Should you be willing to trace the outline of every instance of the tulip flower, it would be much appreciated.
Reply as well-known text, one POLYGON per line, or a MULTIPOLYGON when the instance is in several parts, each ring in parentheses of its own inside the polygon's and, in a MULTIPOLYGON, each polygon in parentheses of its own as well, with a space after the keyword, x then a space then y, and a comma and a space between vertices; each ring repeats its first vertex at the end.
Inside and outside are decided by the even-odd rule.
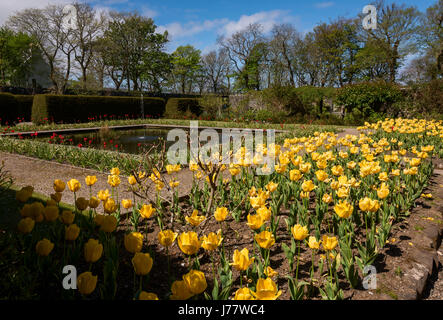
POLYGON ((85 179, 86 185, 89 186, 93 186, 97 181, 97 177, 95 176, 87 176, 85 179))
POLYGON ((265 278, 267 279, 260 278, 257 283, 255 292, 252 292, 252 295, 258 300, 275 300, 282 294, 281 290, 278 290, 276 285, 274 281, 273 282, 271 278, 265 278))
POLYGON ((215 211, 214 215, 215 219, 219 222, 221 222, 225 220, 229 212, 227 208, 225 207, 218 207, 215 211))
POLYGON ((51 251, 53 250, 54 246, 54 244, 49 240, 45 238, 37 242, 36 247, 36 251, 39 256, 48 256, 51 251))
POLYGON ((142 248, 143 242, 143 236, 141 233, 137 232, 131 232, 133 233, 126 234, 124 237, 124 245, 127 251, 133 253, 140 252, 142 248))
POLYGON ((151 257, 149 253, 146 253, 136 252, 133 258, 132 259, 132 264, 134 268, 135 274, 138 275, 142 276, 146 275, 151 271, 153 263, 153 259, 151 257))
POLYGON ((266 230, 258 234, 256 234, 254 238, 261 248, 266 249, 270 249, 275 242, 275 238, 273 234, 270 232, 266 230))
POLYGON ((139 212, 142 218, 144 218, 149 219, 156 210, 157 209, 153 208, 151 204, 148 205, 144 204, 140 210, 139 208, 139 212))
POLYGON ((88 295, 92 293, 95 290, 97 282, 97 276, 93 276, 91 272, 85 272, 81 274, 80 274, 77 279, 77 285, 79 292, 83 295, 88 295))
POLYGON ((94 221, 97 226, 101 226, 103 223, 105 216, 106 215, 100 214, 96 214, 95 219, 94 217, 94 221))
POLYGON ((292 234, 295 240, 301 241, 305 239, 309 234, 309 232, 306 226, 302 226, 298 224, 295 224, 291 229, 292 234))
POLYGON ((171 300, 186 300, 190 298, 194 295, 189 289, 184 280, 180 280, 182 281, 174 281, 171 287, 171 290, 172 294, 170 297, 171 300))
POLYGON ((84 253, 85 261, 89 263, 91 263, 95 262, 101 258, 103 251, 103 245, 98 242, 100 241, 93 239, 89 239, 87 243, 84 246, 84 253))
POLYGON ((272 213, 270 209, 265 206, 263 206, 257 209, 257 214, 261 216, 264 222, 265 221, 270 221, 272 213))
POLYGON ((353 207, 351 203, 350 205, 345 199, 344 201, 340 200, 339 203, 334 206, 334 210, 337 215, 341 218, 345 218, 345 219, 350 217, 353 211, 353 207))
POLYGON ((254 257, 250 258, 249 257, 249 251, 246 247, 240 251, 239 250, 235 250, 233 256, 233 263, 230 263, 233 267, 239 271, 243 271, 247 270, 254 260, 255 259, 254 257))
POLYGON ((110 215, 105 215, 103 218, 103 219, 100 226, 101 226, 100 230, 105 231, 103 232, 109 233, 113 232, 116 228, 118 223, 117 219, 114 216, 110 215))
POLYGON ((128 178, 128 183, 131 185, 135 185, 137 182, 136 178, 132 175, 129 177, 128 178))
POLYGON ((55 192, 54 194, 50 194, 50 198, 56 202, 57 203, 59 203, 60 202, 62 197, 62 193, 60 192, 55 192))
POLYGON ((170 230, 163 230, 158 233, 158 238, 159 242, 162 246, 167 247, 171 246, 175 240, 178 234, 170 230))
POLYGON ((76 240, 80 232, 80 228, 75 224, 72 224, 67 227, 65 227, 65 239, 69 241, 73 241, 76 240))
POLYGON ((66 186, 64 182, 62 180, 56 179, 55 181, 54 179, 53 187, 54 191, 60 193, 64 191, 66 186))
POLYGON ((264 222, 262 215, 258 214, 252 215, 248 214, 247 219, 247 224, 251 229, 255 230, 260 229, 264 222))
POLYGON ((128 209, 132 208, 132 200, 128 199, 124 199, 123 198, 122 203, 123 208, 128 209))
POLYGON ((52 206, 46 206, 43 211, 44 216, 46 221, 48 221, 52 222, 58 219, 59 217, 59 211, 58 207, 52 206))
POLYGON ((101 190, 99 191, 97 196, 100 200, 104 202, 109 199, 111 195, 110 194, 108 190, 108 189, 104 190, 101 190))
POLYGON ((190 231, 192 232, 185 232, 179 235, 177 240, 180 248, 183 253, 190 256, 197 253, 199 249, 201 246, 201 242, 198 238, 198 237, 197 233, 190 231))
POLYGON ((96 198, 97 197, 92 196, 89 201, 89 206, 90 208, 95 209, 99 206, 100 202, 100 199, 96 198))
POLYGON ((120 171, 119 168, 115 167, 116 168, 112 168, 110 172, 112 174, 110 175, 114 175, 116 176, 120 175, 120 171))
POLYGON ((183 276, 183 280, 185 284, 191 293, 195 295, 201 293, 205 291, 207 287, 207 284, 205 276, 203 272, 195 270, 191 270, 190 272, 184 275, 183 276))
POLYGON ((239 288, 235 293, 234 301, 235 300, 255 300, 254 296, 252 294, 250 289, 246 287, 242 288, 239 288))
POLYGON ((337 246, 338 242, 335 236, 334 237, 330 237, 326 235, 323 235, 322 242, 323 247, 326 251, 330 251, 334 249, 337 246))
POLYGON ((73 192, 77 192, 79 189, 80 191, 81 185, 78 180, 74 179, 70 179, 72 180, 69 180, 67 184, 70 191, 73 192))
POLYGON ((108 200, 104 201, 103 206, 105 213, 110 214, 116 211, 117 210, 117 206, 114 200, 115 199, 109 198, 108 200))
POLYGON ((202 246, 204 249, 208 251, 212 251, 218 248, 222 242, 223 240, 223 238, 221 236, 221 230, 219 230, 219 232, 217 234, 213 232, 209 233, 207 236, 203 236, 201 239, 202 246))
POLYGON ((32 219, 28 217, 21 219, 18 224, 18 229, 21 233, 26 234, 30 233, 33 229, 35 224, 35 221, 32 219))
POLYGON ((83 197, 79 197, 75 202, 76 208, 81 211, 85 210, 89 205, 89 201, 87 200, 83 197))
POLYGON ((190 217, 186 216, 185 219, 185 220, 193 226, 196 227, 202 223, 206 218, 203 216, 199 216, 198 214, 198 210, 193 210, 193 211, 190 217))
POLYGON ((143 292, 140 292, 138 300, 159 300, 158 296, 154 293, 149 293, 145 291, 141 291, 143 292))

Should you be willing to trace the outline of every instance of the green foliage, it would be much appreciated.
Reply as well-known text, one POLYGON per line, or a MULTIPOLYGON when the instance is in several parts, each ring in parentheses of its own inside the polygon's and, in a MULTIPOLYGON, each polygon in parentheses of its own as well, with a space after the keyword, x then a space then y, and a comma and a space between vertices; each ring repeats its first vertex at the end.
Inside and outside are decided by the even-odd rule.
POLYGON ((304 86, 294 89, 297 94, 305 107, 306 112, 311 112, 322 113, 323 110, 321 110, 325 99, 330 99, 334 101, 337 89, 329 87, 304 86))
POLYGON ((207 94, 202 96, 203 97, 199 99, 199 103, 202 109, 202 116, 206 118, 212 119, 221 118, 223 110, 222 111, 222 106, 223 106, 225 102, 223 98, 221 96, 213 94, 207 94))
POLYGON ((166 104, 165 117, 168 118, 177 119, 177 118, 181 119, 185 117, 188 118, 194 118, 200 116, 202 112, 202 108, 200 105, 199 99, 195 98, 170 98, 166 104))
MULTIPOLYGON (((32 121, 35 123, 42 123, 49 119, 55 122, 71 123, 80 122, 86 122, 93 118, 107 115, 109 118, 126 116, 131 117, 140 117, 141 113, 141 98, 137 97, 118 97, 96 96, 79 96, 57 95, 35 95, 32 111, 32 121)), ((144 112, 145 116, 154 117, 159 117, 163 115, 165 108, 164 98, 143 98, 144 112)))
POLYGON ((268 88, 263 90, 259 93, 260 97, 266 107, 274 112, 277 111, 284 111, 289 114, 304 113, 305 111, 305 107, 297 92, 294 88, 289 86, 285 87, 281 86, 276 86, 278 87, 268 88))
POLYGON ((392 104, 401 100, 403 96, 401 90, 397 85, 382 81, 377 82, 366 82, 353 85, 349 85, 339 89, 336 100, 337 104, 342 105, 346 108, 347 112, 351 113, 353 118, 366 118, 375 112, 386 112, 392 104))

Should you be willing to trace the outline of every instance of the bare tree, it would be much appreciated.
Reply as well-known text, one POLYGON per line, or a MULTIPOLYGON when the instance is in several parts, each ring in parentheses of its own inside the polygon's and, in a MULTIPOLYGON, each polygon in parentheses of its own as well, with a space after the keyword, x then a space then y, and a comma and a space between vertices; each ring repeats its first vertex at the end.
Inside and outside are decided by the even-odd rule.
POLYGON ((206 78, 209 83, 208 85, 213 93, 219 93, 222 86, 228 70, 229 63, 229 58, 227 53, 225 49, 221 49, 217 51, 214 50, 210 52, 202 57, 202 63, 206 78))

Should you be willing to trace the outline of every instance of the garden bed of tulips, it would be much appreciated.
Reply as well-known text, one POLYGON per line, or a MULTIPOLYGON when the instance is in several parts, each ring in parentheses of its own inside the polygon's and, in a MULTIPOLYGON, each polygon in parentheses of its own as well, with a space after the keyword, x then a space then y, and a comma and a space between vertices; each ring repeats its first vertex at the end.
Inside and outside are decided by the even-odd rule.
POLYGON ((54 180, 52 199, 44 204, 32 200, 32 185, 17 192, 16 201, 20 204, 17 215, 22 215, 16 231, 9 239, 21 256, 16 262, 26 271, 28 279, 22 283, 33 293, 32 298, 93 299, 205 299, 224 300, 323 299, 334 300, 348 298, 352 290, 363 290, 363 280, 390 236, 393 225, 406 218, 415 200, 420 197, 434 169, 432 159, 440 158, 443 148, 443 125, 441 121, 388 119, 359 128, 361 135, 338 138, 334 133, 315 133, 309 136, 286 139, 282 145, 255 146, 255 150, 234 150, 233 158, 237 164, 223 165, 217 163, 218 156, 209 162, 195 161, 188 166, 195 173, 192 188, 188 196, 179 198, 175 188, 181 183, 173 178, 177 171, 184 170, 178 165, 159 166, 148 162, 148 173, 134 170, 128 181, 134 193, 132 199, 119 199, 120 170, 113 167, 108 178, 109 188, 87 198, 75 196, 75 210, 65 210, 60 204, 65 192, 77 192, 96 183, 94 176, 77 177, 69 181, 54 180), (68 272, 62 273, 67 264, 77 269, 76 291, 62 288, 68 272), (270 170, 261 162, 265 156, 275 158, 275 171, 268 175, 256 175, 255 168, 270 170), (148 201, 147 194, 156 195, 156 200, 148 201))

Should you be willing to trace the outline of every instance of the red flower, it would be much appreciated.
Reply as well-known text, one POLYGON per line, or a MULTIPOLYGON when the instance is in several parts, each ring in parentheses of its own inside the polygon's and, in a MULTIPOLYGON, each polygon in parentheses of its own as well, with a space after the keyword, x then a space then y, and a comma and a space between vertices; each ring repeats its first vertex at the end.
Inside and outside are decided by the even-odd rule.
POLYGON ((79 148, 82 148, 83 145, 80 143, 78 145, 79 148))

